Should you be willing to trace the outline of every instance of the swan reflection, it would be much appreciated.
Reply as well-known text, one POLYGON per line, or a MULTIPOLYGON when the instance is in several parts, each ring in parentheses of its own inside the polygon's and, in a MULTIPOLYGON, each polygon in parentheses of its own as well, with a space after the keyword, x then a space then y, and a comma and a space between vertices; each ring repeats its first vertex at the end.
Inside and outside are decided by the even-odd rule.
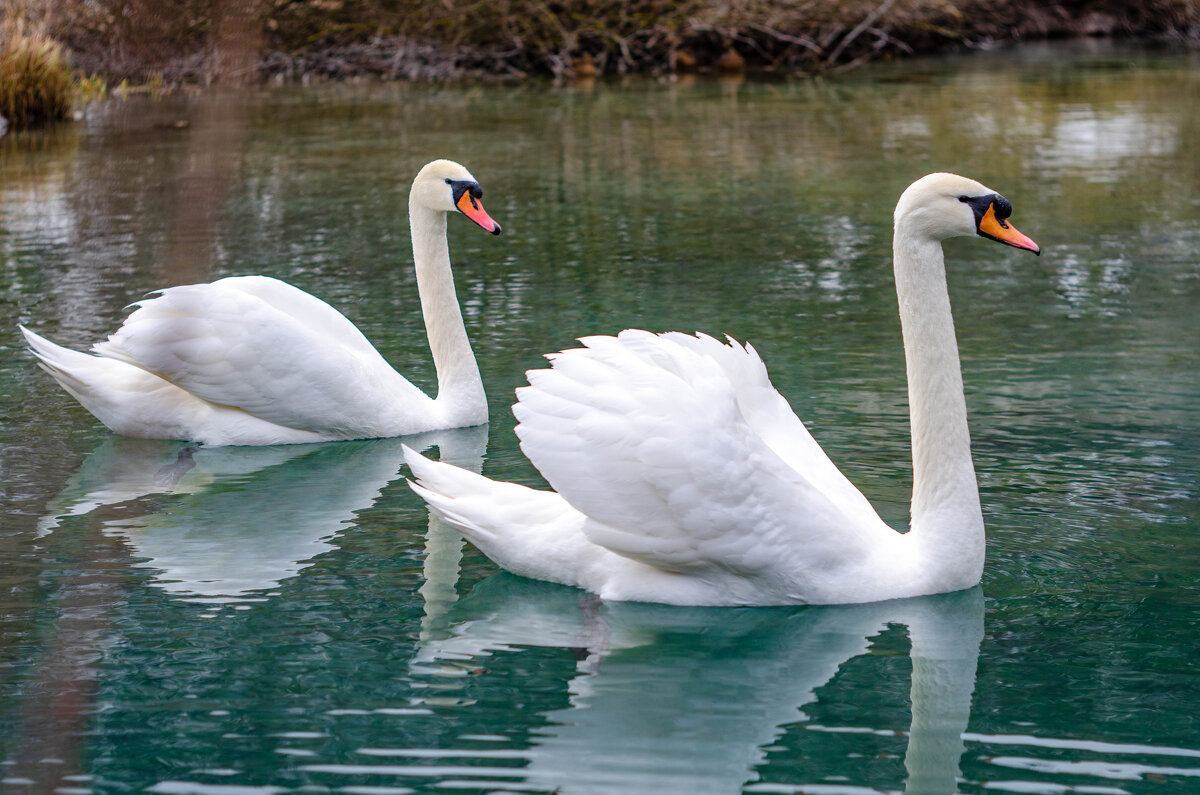
MULTIPOLYGON (((448 631, 442 638, 425 640, 413 663, 414 674, 457 673, 493 653, 533 646, 571 649, 580 662, 569 684, 569 706, 544 714, 544 726, 526 752, 525 783, 533 788, 566 793, 736 793, 753 781, 774 740, 805 717, 800 709, 816 700, 815 690, 830 681, 845 662, 868 651, 872 637, 894 622, 907 627, 911 641, 912 673, 911 689, 912 717, 905 760, 907 795, 955 792, 983 628, 983 596, 979 588, 951 594, 861 605, 793 608, 685 608, 633 603, 604 603, 571 589, 500 574, 482 582, 447 614, 448 631)), ((821 782, 787 782, 790 787, 816 784, 821 782)))
MULTIPOLYGON (((110 437, 88 456, 60 494, 50 502, 38 528, 43 535, 61 528, 68 517, 95 516, 105 533, 124 536, 140 566, 153 569, 152 583, 171 594, 191 601, 220 603, 252 601, 308 566, 319 555, 334 548, 334 538, 393 481, 400 477, 403 445, 424 449, 439 445, 444 456, 478 468, 488 436, 485 427, 436 432, 401 438, 267 447, 199 447, 177 442, 110 437)), ((446 557, 456 559, 451 541, 441 539, 434 560, 447 570, 446 557)))

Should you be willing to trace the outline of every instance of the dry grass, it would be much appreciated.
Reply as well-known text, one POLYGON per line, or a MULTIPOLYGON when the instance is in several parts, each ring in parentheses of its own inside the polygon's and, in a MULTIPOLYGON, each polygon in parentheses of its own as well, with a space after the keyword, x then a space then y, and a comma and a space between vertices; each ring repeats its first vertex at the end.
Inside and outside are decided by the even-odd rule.
POLYGON ((69 60, 63 46, 44 32, 31 29, 22 19, 9 17, 0 28, 0 114, 16 126, 68 118, 71 111, 73 85, 69 60))

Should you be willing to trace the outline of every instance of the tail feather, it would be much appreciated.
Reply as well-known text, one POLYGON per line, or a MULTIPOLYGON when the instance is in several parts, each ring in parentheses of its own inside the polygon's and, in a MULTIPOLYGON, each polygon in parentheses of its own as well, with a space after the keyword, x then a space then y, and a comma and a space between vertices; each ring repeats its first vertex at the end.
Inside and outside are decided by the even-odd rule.
POLYGON ((412 490, 424 499, 431 511, 441 519, 469 537, 482 536, 489 538, 495 538, 491 531, 473 521, 469 514, 455 509, 453 498, 427 488, 418 482, 409 480, 409 485, 412 490))
POLYGON ((94 366, 93 362, 97 357, 60 346, 38 335, 22 325, 18 325, 19 329, 22 333, 32 353, 37 357, 39 366, 53 377, 65 389, 78 398, 77 392, 87 390, 87 381, 79 375, 94 366))
POLYGON ((85 408, 111 430, 126 435, 159 438, 187 438, 184 429, 189 418, 206 410, 207 406, 158 376, 126 362, 62 347, 20 325, 20 330, 39 365, 85 408))
POLYGON ((519 484, 495 481, 473 472, 445 463, 431 460, 405 446, 405 458, 415 479, 409 481, 410 487, 424 499, 433 513, 460 532, 494 562, 513 573, 585 588, 583 569, 590 558, 603 552, 586 540, 582 530, 585 518, 556 493, 532 489, 519 484))
POLYGON ((436 514, 471 539, 481 536, 485 539, 494 539, 497 535, 497 526, 507 506, 522 505, 537 501, 538 494, 553 498, 553 493, 536 491, 519 485, 494 481, 474 472, 446 463, 430 459, 406 446, 403 454, 415 479, 409 481, 409 486, 422 497, 436 514))

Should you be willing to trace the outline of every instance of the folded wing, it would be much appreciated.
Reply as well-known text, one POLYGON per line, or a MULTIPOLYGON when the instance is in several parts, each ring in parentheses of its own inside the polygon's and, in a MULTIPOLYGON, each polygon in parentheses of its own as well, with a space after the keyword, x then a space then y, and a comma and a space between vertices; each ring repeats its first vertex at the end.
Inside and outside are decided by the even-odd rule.
POLYGON ((234 277, 207 284, 172 287, 141 303, 117 332, 93 348, 102 356, 137 365, 211 404, 234 407, 266 421, 298 430, 371 435, 362 418, 387 417, 401 399, 420 403, 430 400, 385 362, 359 330, 337 310, 304 291, 268 277, 234 277))
POLYGON ((894 536, 858 490, 839 472, 767 379, 765 367, 754 349, 706 337, 628 330, 615 337, 592 337, 581 340, 584 346, 550 356, 552 368, 529 372, 530 386, 518 390, 517 431, 523 450, 556 491, 590 519, 584 529, 589 540, 619 554, 668 571, 763 576, 779 570, 802 578, 805 571, 827 571, 868 555, 883 534, 894 536))

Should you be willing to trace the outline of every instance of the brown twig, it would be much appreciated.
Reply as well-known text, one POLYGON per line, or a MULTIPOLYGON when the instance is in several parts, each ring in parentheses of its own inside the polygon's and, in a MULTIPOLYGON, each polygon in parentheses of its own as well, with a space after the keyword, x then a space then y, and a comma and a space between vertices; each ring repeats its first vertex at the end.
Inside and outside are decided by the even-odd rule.
POLYGON ((807 38, 790 35, 769 27, 767 25, 758 23, 751 23, 745 26, 750 30, 754 30, 776 40, 796 45, 809 50, 819 55, 822 49, 814 42, 807 38))
POLYGON ((826 59, 824 63, 828 66, 833 65, 844 50, 865 31, 872 26, 879 17, 886 13, 894 4, 896 0, 884 0, 884 2, 873 10, 854 28, 844 37, 826 59))

